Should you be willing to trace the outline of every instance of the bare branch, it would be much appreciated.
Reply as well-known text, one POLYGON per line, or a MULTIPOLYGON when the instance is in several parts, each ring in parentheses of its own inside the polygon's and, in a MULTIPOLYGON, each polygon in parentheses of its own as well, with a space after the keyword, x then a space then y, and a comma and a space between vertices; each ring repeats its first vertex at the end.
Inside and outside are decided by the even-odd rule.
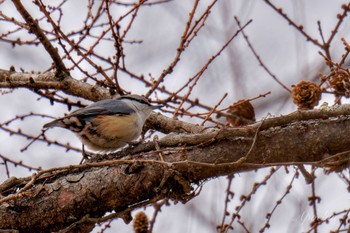
POLYGON ((255 57, 258 61, 260 65, 278 84, 290 93, 292 91, 287 87, 269 70, 260 57, 256 51, 253 46, 250 42, 247 35, 245 33, 242 27, 241 28, 241 24, 237 17, 236 16, 234 17, 240 29, 242 29, 242 34, 244 38, 248 45, 248 46, 254 55, 255 57))
POLYGON ((283 9, 279 8, 273 4, 270 0, 264 0, 264 2, 268 5, 280 15, 285 19, 287 20, 287 22, 303 35, 306 39, 306 40, 311 42, 315 45, 322 49, 324 48, 322 44, 319 43, 317 39, 315 39, 305 32, 303 26, 301 25, 297 25, 293 20, 289 18, 287 14, 283 12, 283 9))
MULTIPOLYGON (((349 162, 350 140, 345 132, 350 126, 350 119, 346 116, 340 116, 327 119, 317 119, 292 123, 278 127, 276 126, 259 132, 254 148, 250 145, 256 133, 248 128, 226 130, 213 133, 207 133, 191 135, 177 135, 165 137, 158 142, 164 156, 165 161, 157 161, 159 150, 149 151, 144 148, 143 152, 134 155, 130 150, 128 156, 121 160, 113 160, 61 167, 40 171, 27 180, 24 186, 18 188, 8 186, 2 191, 17 190, 0 200, 0 203, 9 203, 0 205, 1 220, 0 228, 8 228, 14 225, 15 221, 18 228, 29 232, 47 230, 53 231, 78 221, 87 214, 97 217, 103 216, 105 212, 114 210, 118 212, 145 200, 159 200, 165 197, 186 202, 191 196, 189 184, 198 182, 202 180, 219 176, 271 166, 306 164, 322 167, 327 167, 330 162, 329 158, 333 157, 342 152, 346 153, 345 161, 349 162), (245 163, 234 162, 251 151, 245 163), (46 218, 40 218, 40 222, 33 221, 29 223, 26 219, 34 219, 37 214, 46 218), (315 147, 313 143, 316 139, 324 143, 315 147), (303 148, 296 148, 295 144, 303 143, 303 148), (8 208, 15 208, 17 213, 9 212, 8 208), (218 148, 220 148, 220 158, 216 157, 218 148), (58 209, 62 211, 61 215, 57 216, 58 209), (97 201, 99 208, 95 208, 97 201), (299 138, 302 133, 304 138, 299 138)), ((115 158, 118 154, 110 155, 115 158)))
POLYGON ((18 11, 22 16, 23 18, 27 23, 30 28, 30 32, 35 34, 42 44, 51 57, 57 69, 58 73, 63 72, 64 76, 68 74, 68 71, 65 66, 60 56, 57 51, 46 36, 38 24, 32 17, 24 7, 21 2, 20 0, 12 0, 18 11))
POLYGON ((97 86, 93 86, 90 84, 79 81, 69 76, 67 76, 63 81, 55 79, 55 73, 49 72, 39 74, 23 73, 13 72, 0 69, 0 87, 5 88, 16 88, 41 89, 52 89, 61 90, 67 94, 80 97, 94 101, 100 100, 102 99, 111 98, 110 93, 104 88, 97 86))

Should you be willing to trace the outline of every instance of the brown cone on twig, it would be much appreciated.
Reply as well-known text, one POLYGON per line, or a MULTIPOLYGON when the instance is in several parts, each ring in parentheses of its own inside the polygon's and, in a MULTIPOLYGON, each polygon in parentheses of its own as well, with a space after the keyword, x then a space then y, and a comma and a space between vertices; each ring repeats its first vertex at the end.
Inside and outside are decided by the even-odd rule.
POLYGON ((241 126, 247 125, 255 122, 255 113, 254 109, 252 105, 249 101, 245 100, 240 100, 230 106, 226 116, 227 122, 236 127, 241 126))
POLYGON ((292 92, 291 91, 293 101, 298 107, 298 109, 313 109, 318 103, 321 98, 321 88, 316 84, 312 82, 308 81, 301 81, 295 86, 291 86, 293 87, 292 92))
POLYGON ((143 211, 139 212, 138 212, 135 217, 133 223, 133 228, 135 233, 147 233, 148 231, 148 226, 149 224, 147 216, 143 211))
POLYGON ((350 75, 347 71, 339 69, 337 69, 333 75, 332 75, 328 81, 330 87, 332 87, 336 93, 335 94, 339 96, 346 96, 348 99, 350 96, 350 75))

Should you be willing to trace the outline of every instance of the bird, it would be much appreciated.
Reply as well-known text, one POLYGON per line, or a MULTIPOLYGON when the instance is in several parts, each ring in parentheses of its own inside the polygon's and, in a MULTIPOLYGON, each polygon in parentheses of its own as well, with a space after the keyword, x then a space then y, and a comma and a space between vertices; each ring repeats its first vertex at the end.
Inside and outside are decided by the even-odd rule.
POLYGON ((54 127, 60 127, 65 128, 73 132, 79 137, 83 144, 93 151, 104 152, 112 152, 131 143, 140 136, 145 122, 153 110, 162 107, 151 105, 150 103, 146 98, 139 95, 131 94, 129 95, 124 95, 113 99, 109 99, 98 101, 81 109, 76 110, 72 112, 64 117, 55 120, 48 123, 42 127, 46 129, 54 127))

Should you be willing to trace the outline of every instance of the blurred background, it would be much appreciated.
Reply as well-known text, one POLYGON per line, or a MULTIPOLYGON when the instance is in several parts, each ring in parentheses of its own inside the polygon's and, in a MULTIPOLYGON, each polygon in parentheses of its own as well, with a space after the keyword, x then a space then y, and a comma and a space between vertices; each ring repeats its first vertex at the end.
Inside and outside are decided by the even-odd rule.
MULTIPOLYGON (((236 0, 232 1, 218 1, 211 9, 203 26, 185 50, 172 72, 166 76, 162 85, 170 92, 176 92, 198 73, 238 30, 235 15, 243 25, 253 20, 244 30, 259 57, 267 68, 288 88, 302 80, 311 80, 320 84, 319 74, 327 75, 330 71, 319 53, 320 49, 264 1, 236 0)), ((45 169, 64 165, 80 163, 81 157, 81 142, 68 130, 56 128, 45 132, 46 137, 63 145, 69 144, 73 149, 67 151, 67 146, 49 145, 41 140, 32 143, 32 138, 40 135, 43 124, 68 112, 67 106, 56 102, 52 106, 49 100, 27 89, 1 89, 0 103, 2 107, 0 118, 0 155, 15 161, 21 161, 30 167, 45 169)), ((290 113, 296 109, 290 98, 290 93, 272 78, 259 63, 240 33, 210 64, 198 81, 189 96, 191 100, 199 99, 203 105, 213 107, 228 93, 218 108, 224 108, 241 99, 253 98, 270 91, 269 95, 252 101, 258 121, 266 117, 290 113)), ((123 47, 125 66, 128 70, 150 82, 158 77, 173 61, 195 1, 148 1, 149 5, 140 7, 130 29, 124 39, 123 47)), ((239 211, 241 218, 233 222, 234 232, 258 232, 267 222, 266 214, 276 207, 269 223, 271 227, 264 232, 304 232, 309 230, 315 214, 307 201, 312 191, 302 176, 296 177, 295 167, 279 167, 239 211), (286 193, 290 183, 293 187, 280 204, 275 205, 286 193)), ((168 206, 163 206, 155 221, 154 232, 216 232, 223 219, 228 178, 220 177, 203 183, 201 194, 185 205, 172 203, 168 206)), ((52 60, 41 44, 35 45, 35 36, 24 30, 17 30, 19 24, 6 20, 5 16, 12 17, 19 22, 24 22, 10 0, 0 1, 0 68, 8 70, 13 65, 17 71, 44 72, 51 69, 52 60), (28 43, 14 44, 17 39, 28 43)), ((273 1, 274 6, 280 8, 312 38, 322 42, 318 25, 319 20, 325 38, 329 37, 338 21, 337 15, 343 12, 341 5, 347 1, 308 0, 282 1, 273 1)), ((350 199, 346 183, 336 174, 325 175, 321 169, 316 169, 315 189, 321 200, 318 206, 318 216, 324 220, 334 213, 350 207, 350 199)), ((42 1, 48 5, 60 6, 61 11, 53 11, 51 17, 60 22, 60 29, 67 33, 73 32, 69 37, 77 42, 82 35, 74 32, 83 28, 89 12, 96 13, 99 9, 99 1, 42 1)), ((270 168, 234 175, 230 189, 234 194, 228 205, 225 223, 229 222, 232 215, 242 203, 241 195, 250 195, 255 183, 262 182, 271 172, 270 168)), ((110 31, 94 48, 90 59, 103 68, 108 75, 113 75, 113 70, 110 64, 97 56, 114 59, 116 52, 110 31)), ((333 61, 338 62, 345 51, 341 38, 349 39, 349 19, 345 18, 331 44, 330 50, 333 61)), ((149 89, 142 81, 125 72, 118 72, 119 85, 128 92, 146 94, 149 89)), ((86 73, 74 67, 71 71, 72 77, 94 83, 94 79, 88 78, 87 73, 100 81, 105 78, 84 59, 79 65, 86 73)), ((34 170, 8 163, 0 166, 0 183, 10 176, 30 176, 34 170)), ((105 14, 96 19, 101 25, 90 31, 90 36, 79 44, 87 49, 96 42, 109 18, 105 14)), ((127 225, 121 220, 114 220, 107 228, 105 223, 95 228, 94 232, 132 232, 131 224, 127 225)), ((26 8, 39 22, 41 27, 49 31, 53 29, 33 1, 22 1, 26 8)), ((115 20, 132 10, 133 4, 116 2, 109 8, 115 20)), ((320 225, 319 232, 327 232, 339 228, 339 219, 330 217, 329 224, 320 225)), ((200 1, 193 19, 198 19, 213 1, 200 1)), ((121 32, 127 28, 134 14, 128 14, 120 23, 121 32)), ((166 93, 157 90, 149 97, 154 100, 168 98, 166 93)), ((52 34, 47 34, 60 53, 64 57, 64 51, 52 34)), ((185 116, 181 120, 201 124, 202 118, 185 116)), ((324 93, 321 102, 334 103, 333 95, 324 93)), ((56 93, 75 102, 79 100, 85 105, 90 101, 56 93)), ((189 111, 200 114, 209 110, 196 106, 189 111)), ((154 209, 151 205, 145 211, 151 219, 154 209)), ((64 58, 65 63, 70 69, 74 65, 68 58, 64 58)), ((189 92, 188 86, 178 93, 183 96, 189 92)), ((170 116, 173 110, 169 106, 163 114, 170 116)), ((72 58, 78 60, 80 55, 72 51, 72 58)), ((209 127, 214 122, 206 122, 209 127)), ((224 123, 225 119, 216 119, 224 123)))

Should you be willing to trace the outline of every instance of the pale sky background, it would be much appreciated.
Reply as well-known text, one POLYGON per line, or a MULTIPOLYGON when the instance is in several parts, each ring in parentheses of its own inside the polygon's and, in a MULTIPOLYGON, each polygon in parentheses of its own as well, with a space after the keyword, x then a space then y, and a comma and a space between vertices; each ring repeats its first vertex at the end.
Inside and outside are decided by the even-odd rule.
MULTIPOLYGON (((245 31, 254 47, 267 67, 288 87, 300 81, 317 77, 322 70, 323 58, 318 54, 319 48, 307 42, 305 38, 262 1, 244 0, 220 1, 212 10, 205 27, 186 51, 172 74, 167 77, 164 84, 171 90, 176 90, 185 83, 187 79, 197 73, 210 57, 215 54, 237 29, 236 23, 233 17, 237 16, 243 24, 249 20, 254 19, 245 31)), ((191 98, 198 97, 203 103, 214 106, 227 91, 228 95, 221 107, 226 107, 239 99, 254 97, 271 90, 272 94, 253 102, 258 120, 269 115, 285 114, 297 110, 289 98, 289 94, 270 77, 260 66, 240 34, 230 45, 210 66, 192 93, 191 98)), ((125 45, 126 62, 129 69, 148 78, 150 73, 155 78, 172 62, 189 13, 192 7, 192 1, 173 1, 167 4, 149 7, 142 7, 132 28, 127 37, 128 40, 143 40, 141 44, 125 45)), ((227 178, 218 178, 205 183, 201 194, 185 205, 179 204, 163 207, 157 219, 154 231, 171 233, 180 232, 216 232, 215 226, 221 224, 227 178)), ((31 165, 46 168, 79 163, 81 155, 70 150, 67 154, 63 148, 36 143, 23 153, 19 151, 30 142, 17 136, 10 137, 6 132, 0 131, 0 154, 31 165)), ((303 25, 306 32, 320 41, 317 20, 321 21, 326 39, 335 25, 342 1, 312 0, 279 1, 273 2, 299 24, 303 25)), ((303 177, 295 181, 291 192, 277 209, 271 221, 271 229, 264 232, 301 232, 309 229, 309 224, 313 215, 306 201, 312 189, 305 184, 303 177), (303 211, 305 207, 309 212, 303 211)), ((264 225, 265 214, 272 209, 278 199, 282 196, 294 173, 294 168, 290 167, 290 173, 286 174, 284 167, 280 169, 267 186, 262 187, 242 211, 242 219, 255 225, 251 228, 256 232, 264 225)), ((0 103, 2 107, 0 122, 31 112, 48 114, 54 117, 62 116, 68 111, 65 106, 58 104, 50 106, 48 100, 43 99, 27 90, 21 89, 5 95, 0 95, 0 103)), ((42 46, 16 46, 0 41, 0 69, 7 69, 13 64, 18 71, 21 67, 27 71, 45 71, 52 62, 42 46)), ((317 172, 316 189, 322 200, 319 206, 319 214, 322 217, 350 206, 350 198, 345 186, 335 173, 325 177, 320 168, 317 172)), ((253 183, 262 180, 270 169, 263 169, 258 172, 236 174, 231 189, 237 194, 231 204, 231 210, 240 203, 239 196, 250 192, 253 183)), ((64 6, 63 29, 69 31, 80 26, 87 10, 83 6, 87 1, 67 1, 64 6)), ((11 124, 12 129, 20 128, 24 131, 36 135, 40 134, 42 125, 50 120, 36 117, 11 124)), ((342 25, 331 47, 334 60, 339 61, 344 50, 340 38, 344 37, 350 42, 349 29, 349 18, 342 25)), ((62 129, 52 129, 45 134, 50 138, 63 142, 68 142, 75 147, 81 148, 79 140, 69 131, 62 129)), ((144 94, 147 88, 125 75, 121 75, 120 84, 133 93, 144 94)), ((122 220, 116 220, 106 232, 131 232, 131 224, 125 225, 122 220)), ((1 11, 22 21, 10 1, 6 0, 0 7, 1 11)), ((96 48, 100 53, 112 56, 115 51, 112 44, 101 44, 96 48)), ((14 168, 10 166, 11 176, 27 176, 32 173, 22 168, 14 168)), ((39 11, 30 1, 23 1, 34 16, 39 11)), ((8 25, 0 22, 0 35, 8 30, 8 25)), ((0 181, 6 179, 5 169, 0 165, 0 181)), ((77 78, 84 77, 77 70, 72 70, 71 75, 77 78)), ((200 12, 206 9, 208 1, 202 1, 200 5, 200 12)), ((331 96, 323 94, 323 101, 332 102, 331 96)), ((146 210, 149 217, 153 216, 153 207, 146 210)), ((114 10, 116 15, 125 8, 121 7, 114 10)), ((334 229, 326 225, 324 233, 334 229)), ((235 225, 237 232, 244 232, 239 226, 235 225)), ((86 64, 86 70, 94 70, 86 64)), ((101 229, 96 227, 95 233, 101 229)), ((194 120, 185 118, 188 122, 194 120)))

